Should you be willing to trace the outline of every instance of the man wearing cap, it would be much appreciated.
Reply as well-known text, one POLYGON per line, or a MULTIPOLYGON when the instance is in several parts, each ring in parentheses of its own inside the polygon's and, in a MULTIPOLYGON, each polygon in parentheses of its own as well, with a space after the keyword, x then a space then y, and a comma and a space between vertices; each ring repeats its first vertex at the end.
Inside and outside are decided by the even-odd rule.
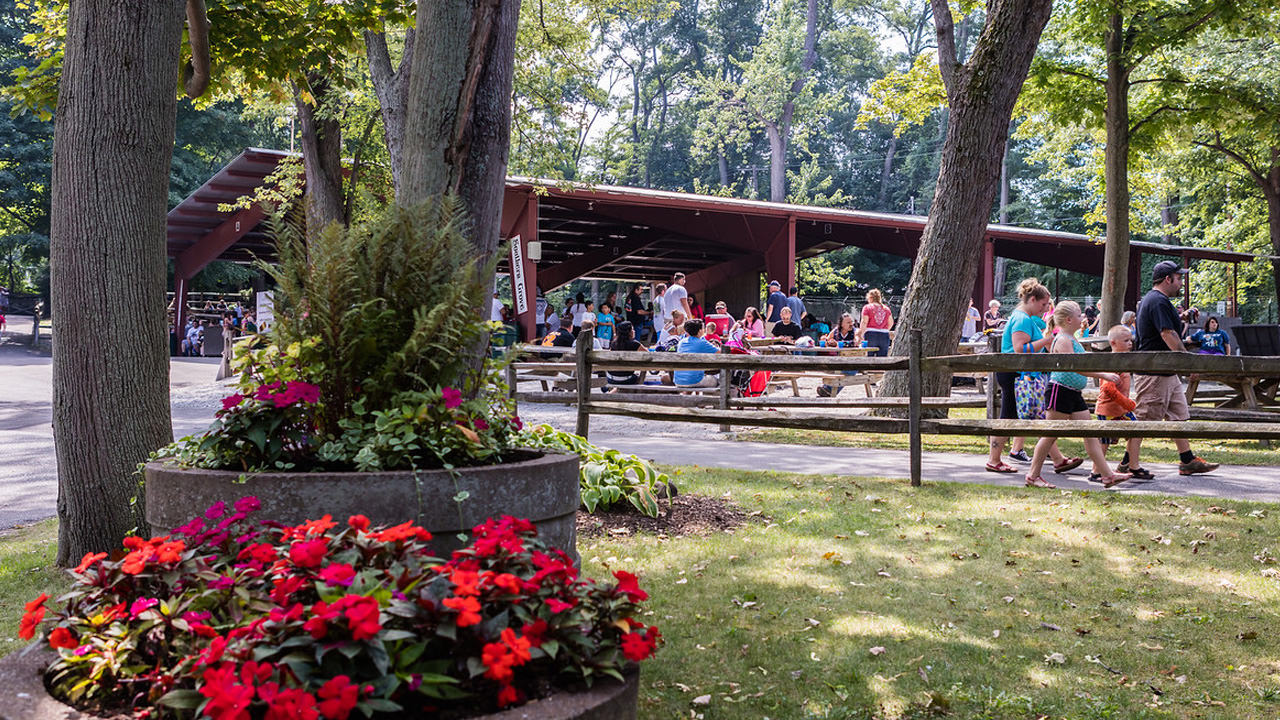
MULTIPOLYGON (((1152 273, 1153 287, 1139 303, 1137 314, 1137 351, 1187 351, 1180 337, 1181 320, 1169 298, 1178 294, 1183 287, 1183 276, 1190 271, 1181 267, 1176 262, 1167 260, 1156 263, 1152 273)), ((1162 420, 1185 421, 1189 420, 1189 410, 1180 378, 1173 374, 1133 374, 1136 405, 1135 413, 1139 420, 1162 420)), ((1174 439, 1180 455, 1179 475, 1213 472, 1220 464, 1207 462, 1193 453, 1186 439, 1174 439)), ((1124 457, 1117 471, 1130 473, 1136 478, 1151 478, 1151 473, 1141 467, 1138 455, 1141 442, 1134 443, 1134 453, 1124 457)))
POLYGON ((781 320, 781 309, 787 306, 787 300, 785 295, 781 291, 781 286, 779 282, 775 280, 770 282, 768 286, 769 293, 767 297, 765 319, 765 327, 767 335, 772 335, 773 326, 781 320))

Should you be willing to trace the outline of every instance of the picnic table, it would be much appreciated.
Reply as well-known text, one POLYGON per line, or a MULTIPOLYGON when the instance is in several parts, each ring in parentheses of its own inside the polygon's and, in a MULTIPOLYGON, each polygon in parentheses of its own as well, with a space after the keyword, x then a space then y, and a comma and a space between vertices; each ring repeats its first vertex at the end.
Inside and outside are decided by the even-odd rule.
MULTIPOLYGON (((789 385, 794 397, 800 397, 799 379, 817 379, 829 387, 842 387, 862 385, 869 398, 876 380, 867 373, 850 374, 826 372, 774 372, 769 384, 784 387, 789 385)), ((874 352, 877 348, 852 346, 838 347, 817 346, 807 347, 799 347, 789 344, 773 344, 760 349, 762 354, 828 357, 864 357, 874 352)))

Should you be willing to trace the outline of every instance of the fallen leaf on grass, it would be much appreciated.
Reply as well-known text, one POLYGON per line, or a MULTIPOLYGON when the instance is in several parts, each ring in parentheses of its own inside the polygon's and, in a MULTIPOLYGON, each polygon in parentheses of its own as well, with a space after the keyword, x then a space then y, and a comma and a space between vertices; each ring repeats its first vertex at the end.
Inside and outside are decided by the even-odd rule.
POLYGON ((1159 645, 1150 645, 1144 642, 1139 643, 1139 647, 1149 651, 1160 651, 1164 650, 1163 646, 1159 645))
POLYGON ((1055 652, 1044 656, 1044 661, 1047 665, 1048 663, 1064 664, 1067 662, 1067 658, 1063 653, 1055 652))
POLYGON ((707 694, 696 697, 692 700, 692 704, 697 705, 709 705, 711 698, 711 694, 707 694))
POLYGON ((1253 640, 1257 639, 1258 635, 1257 631, 1245 631, 1238 634, 1237 637, 1238 640, 1243 641, 1253 640))
POLYGON ((876 646, 869 649, 870 654, 874 656, 878 656, 885 653, 886 649, 882 646, 876 646))
POLYGON ((1041 628, 1053 631, 1061 631, 1061 627, 1051 623, 1041 622, 1040 625, 1041 628))

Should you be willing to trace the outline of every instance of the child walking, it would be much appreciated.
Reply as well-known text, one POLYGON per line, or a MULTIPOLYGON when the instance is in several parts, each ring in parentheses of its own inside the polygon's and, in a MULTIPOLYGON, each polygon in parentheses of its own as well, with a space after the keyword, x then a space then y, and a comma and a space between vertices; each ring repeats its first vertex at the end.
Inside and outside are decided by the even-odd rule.
MULTIPOLYGON (((1136 402, 1129 397, 1131 375, 1127 372, 1118 373, 1118 382, 1102 381, 1095 409, 1096 418, 1100 420, 1136 420, 1134 413, 1136 402)), ((1129 328, 1121 324, 1112 327, 1108 332, 1108 339, 1112 352, 1131 352, 1133 345, 1133 336, 1129 328)), ((1153 479, 1153 474, 1144 468, 1131 466, 1126 470, 1132 478, 1147 480, 1153 479)), ((1126 463, 1138 442, 1135 438, 1130 438, 1126 444, 1126 452, 1121 464, 1126 463)), ((1102 438, 1104 448, 1119 441, 1113 438, 1102 438)), ((1090 482, 1101 482, 1101 477, 1095 473, 1090 475, 1090 482)))
MULTIPOLYGON (((1120 377, 1113 373, 1082 373, 1056 371, 1051 374, 1046 392, 1047 419, 1089 420, 1091 415, 1082 395, 1088 376, 1115 383, 1120 377)), ((1083 326, 1083 317, 1079 305, 1072 301, 1063 301, 1055 307, 1048 326, 1051 332, 1055 328, 1062 330, 1055 335, 1051 347, 1052 353, 1083 353, 1084 349, 1074 335, 1083 326)), ((1093 473, 1097 474, 1105 487, 1109 488, 1130 478, 1129 474, 1113 473, 1106 460, 1102 445, 1096 438, 1084 438, 1084 444, 1093 466, 1093 473)), ((1040 472, 1054 439, 1045 436, 1037 442, 1030 469, 1025 481, 1027 486, 1049 488, 1056 487, 1042 478, 1040 472)))

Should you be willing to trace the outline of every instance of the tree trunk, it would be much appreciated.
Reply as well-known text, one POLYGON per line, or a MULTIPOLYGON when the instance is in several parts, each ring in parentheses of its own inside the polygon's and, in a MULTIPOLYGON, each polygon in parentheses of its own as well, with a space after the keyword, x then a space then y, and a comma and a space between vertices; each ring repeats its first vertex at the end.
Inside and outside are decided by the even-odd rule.
POLYGON ((341 126, 336 113, 324 109, 323 104, 337 102, 327 79, 310 73, 307 80, 313 101, 308 102, 295 87, 295 100, 300 128, 300 139, 306 183, 306 217, 308 234, 319 232, 333 222, 346 223, 341 156, 342 152, 341 126))
POLYGON ((896 152, 897 138, 896 134, 891 135, 886 153, 881 176, 879 193, 877 203, 877 209, 883 211, 888 211, 888 191, 896 152))
POLYGON ((497 249, 510 136, 515 41, 520 0, 453 0, 445 2, 419 4, 407 98, 402 185, 397 194, 401 203, 414 204, 443 193, 459 194, 470 214, 472 243, 481 262, 487 262, 497 249))
POLYGON ((1107 63, 1105 123, 1106 139, 1104 176, 1105 180, 1106 238, 1101 299, 1101 327, 1110 327, 1119 323, 1124 310, 1130 250, 1130 194, 1128 182, 1128 169, 1130 134, 1129 113, 1129 71, 1124 65, 1124 22, 1120 12, 1113 12, 1109 19, 1109 28, 1105 36, 1107 63))
POLYGON ((1160 211, 1161 223, 1163 232, 1161 237, 1166 244, 1178 244, 1178 238, 1172 229, 1179 223, 1179 213, 1176 205, 1181 201, 1179 195, 1175 194, 1164 198, 1160 211))
POLYGON ((720 181, 720 186, 722 189, 729 186, 729 175, 727 159, 722 149, 718 154, 717 162, 720 181))
POLYGON ((53 351, 53 426, 58 469, 59 565, 74 565, 87 552, 112 551, 133 527, 146 527, 134 470, 153 451, 172 441, 168 386, 169 371, 165 288, 167 199, 176 114, 176 95, 184 11, 183 0, 80 0, 69 4, 64 62, 59 85, 53 158, 50 262, 52 302, 57 311, 53 351))
POLYGON ((368 31, 364 34, 371 81, 378 99, 387 146, 393 188, 398 192, 401 184, 406 101, 414 35, 414 30, 407 30, 403 55, 399 69, 393 69, 385 33, 368 31))
MULTIPOLYGON (((996 193, 1014 103, 1025 80, 1039 39, 1050 14, 1052 0, 993 0, 988 5, 987 19, 968 64, 961 65, 957 60, 954 25, 947 0, 931 0, 939 44, 940 69, 949 98, 948 127, 935 194, 898 321, 891 355, 907 356, 910 328, 923 329, 923 351, 927 356, 954 354, 976 275, 991 207, 996 193)), ((888 373, 880 391, 881 396, 903 396, 907 390, 907 373, 888 373)), ((949 377, 944 374, 925 375, 923 391, 926 396, 949 395, 949 377)))
POLYGON ((1278 306, 1280 306, 1280 166, 1273 166, 1269 174, 1271 187, 1265 191, 1268 213, 1268 223, 1272 252, 1271 266, 1275 292, 1278 306))
POLYGON ((786 202, 786 173, 787 138, 784 130, 771 123, 765 125, 770 148, 770 202, 786 202))

